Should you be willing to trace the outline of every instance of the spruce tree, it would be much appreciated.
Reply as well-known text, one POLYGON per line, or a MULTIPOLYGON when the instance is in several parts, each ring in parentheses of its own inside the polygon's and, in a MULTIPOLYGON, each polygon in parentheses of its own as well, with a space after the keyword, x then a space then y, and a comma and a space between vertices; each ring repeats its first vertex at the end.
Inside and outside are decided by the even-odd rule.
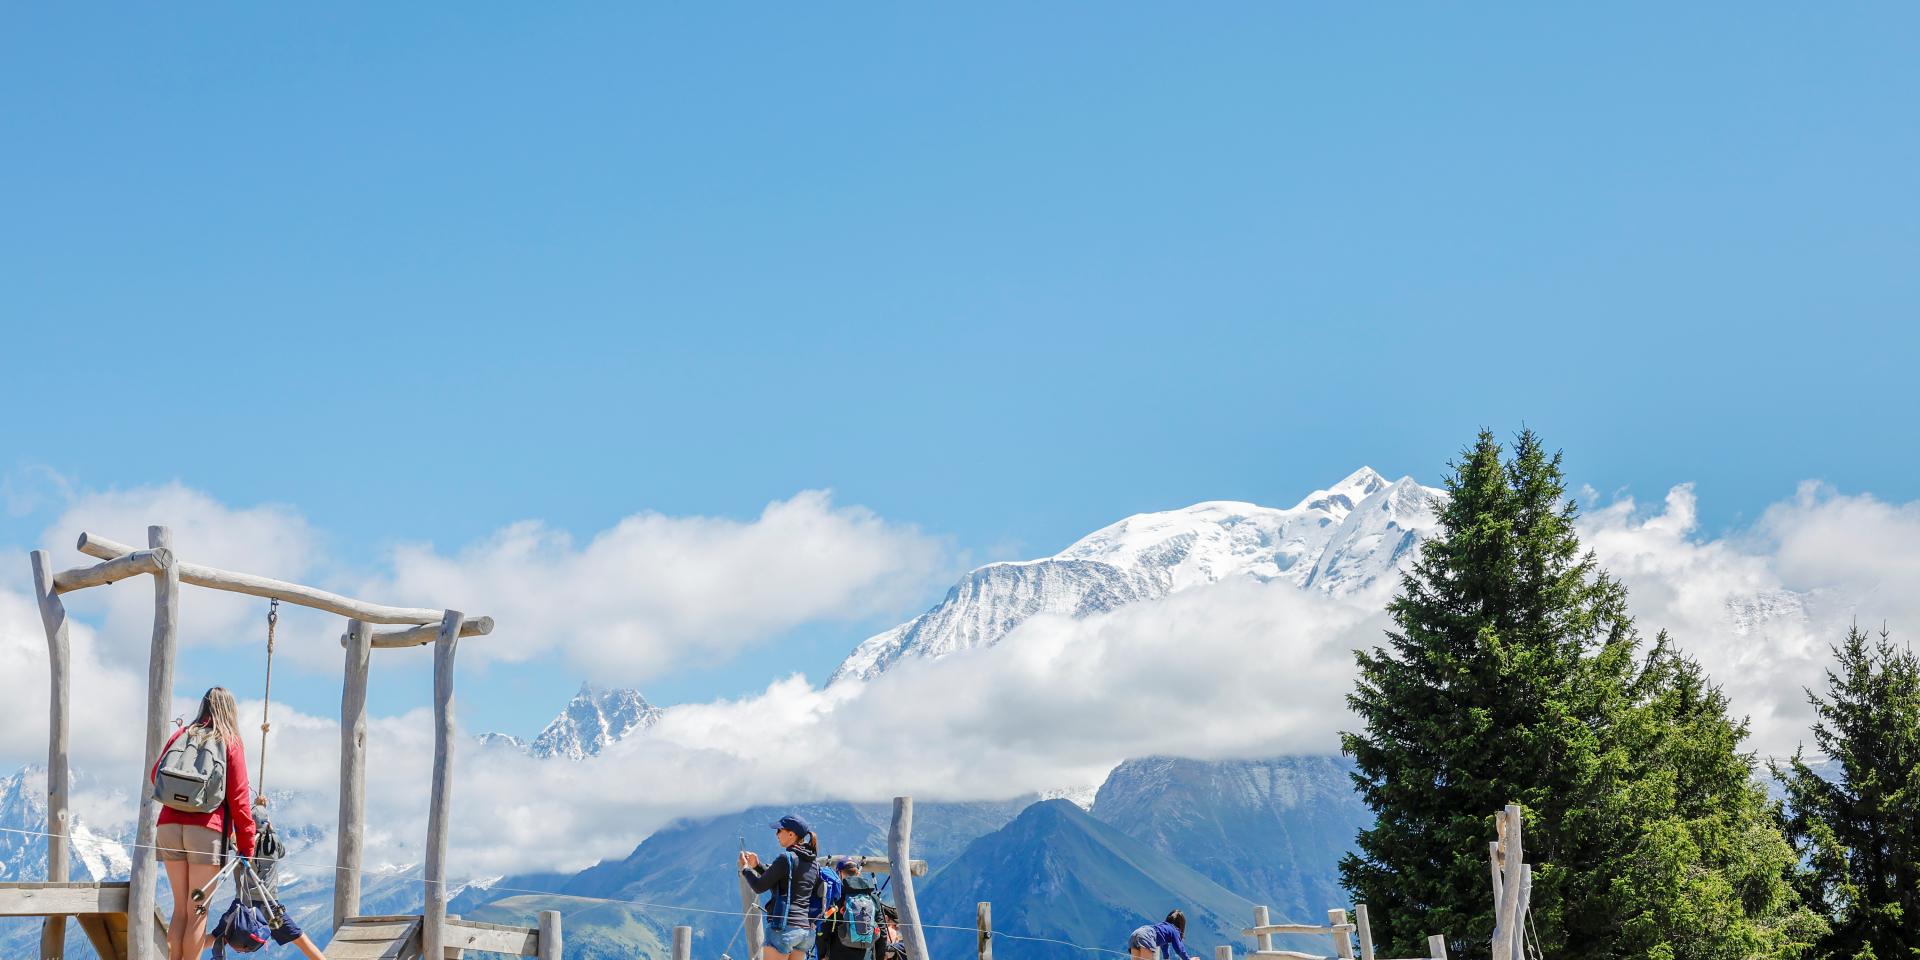
POLYGON ((1827 696, 1806 692, 1816 714, 1813 743, 1831 763, 1818 769, 1798 751, 1784 770, 1776 766, 1773 772, 1787 793, 1780 813, 1787 833, 1806 865, 1801 884, 1805 897, 1831 919, 1832 931, 1818 943, 1818 956, 1837 959, 1915 960, 1920 957, 1920 661, 1910 649, 1895 647, 1884 630, 1876 642, 1855 625, 1834 652, 1838 669, 1826 671, 1827 696))
POLYGON ((1485 430, 1452 468, 1436 536, 1425 544, 1388 609, 1394 624, 1384 647, 1358 652, 1359 678, 1349 703, 1366 728, 1343 736, 1343 747, 1356 761, 1355 783, 1377 818, 1342 864, 1343 880, 1356 899, 1374 905, 1376 937, 1397 953, 1422 950, 1428 933, 1446 933, 1455 956, 1486 958, 1493 920, 1487 851, 1496 809, 1515 800, 1527 811, 1527 859, 1536 866, 1532 922, 1541 947, 1555 958, 1734 958, 1797 955, 1815 922, 1786 884, 1792 857, 1752 784, 1753 760, 1736 749, 1746 730, 1727 717, 1725 698, 1661 636, 1644 655, 1621 587, 1580 547, 1557 453, 1550 455, 1532 431, 1519 434, 1510 460, 1485 430))

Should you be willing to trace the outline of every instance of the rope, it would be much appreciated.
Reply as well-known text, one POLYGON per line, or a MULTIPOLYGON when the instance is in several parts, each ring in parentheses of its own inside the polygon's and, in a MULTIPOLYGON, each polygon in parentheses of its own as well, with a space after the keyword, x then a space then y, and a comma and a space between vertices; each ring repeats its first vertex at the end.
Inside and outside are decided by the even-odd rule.
POLYGON ((267 620, 267 649, 261 732, 261 745, 259 753, 259 771, 255 801, 255 806, 266 806, 268 802, 265 787, 268 734, 272 726, 268 718, 271 700, 271 680, 279 599, 272 599, 270 604, 267 620))

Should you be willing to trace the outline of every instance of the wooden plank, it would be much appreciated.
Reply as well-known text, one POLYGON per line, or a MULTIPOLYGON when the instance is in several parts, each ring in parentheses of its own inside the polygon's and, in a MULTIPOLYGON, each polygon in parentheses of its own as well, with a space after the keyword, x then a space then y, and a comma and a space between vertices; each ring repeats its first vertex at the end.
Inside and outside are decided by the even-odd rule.
MULTIPOLYGON (((190 563, 175 561, 172 565, 178 570, 180 580, 191 585, 273 599, 334 613, 344 617, 382 624, 412 624, 433 623, 441 619, 442 611, 437 609, 400 607, 371 603, 321 590, 310 586, 190 563)), ((89 533, 82 533, 76 546, 80 552, 101 559, 114 559, 135 552, 132 547, 89 533)))
POLYGON ((1446 945, 1446 938, 1442 935, 1431 935, 1428 939, 1430 954, 1429 960, 1447 960, 1448 955, 1446 945))
POLYGON ((421 918, 417 916, 356 917, 343 924, 326 950, 329 960, 417 960, 420 956, 420 934, 421 918))
POLYGON ((465 616, 458 610, 445 610, 440 620, 440 634, 435 643, 434 670, 435 742, 424 872, 425 885, 422 936, 422 955, 431 958, 441 958, 445 955, 446 911, 447 900, 446 869, 451 799, 453 754, 455 749, 454 698, 454 667, 460 628, 465 616))
POLYGON ((1356 916, 1355 920, 1358 934, 1360 950, 1360 960, 1376 960, 1370 926, 1370 921, 1367 904, 1361 903, 1355 905, 1356 916))
POLYGON ((448 952, 458 949, 508 954, 518 956, 535 956, 539 949, 539 929, 533 928, 495 924, 450 918, 445 925, 444 943, 448 952))
MULTIPOLYGON (((908 960, 931 960, 917 905, 911 869, 894 875, 895 902, 908 960)), ((911 864, 910 850, 912 819, 912 797, 894 797, 892 822, 889 829, 888 854, 890 862, 911 864)))
POLYGON ((1275 957, 1290 958, 1290 960, 1338 960, 1338 958, 1296 951, 1272 949, 1262 949, 1251 952, 1248 956, 1253 957, 1275 957))
MULTIPOLYGON (((1343 921, 1333 925, 1318 925, 1287 923, 1259 925, 1243 929, 1242 935, 1251 937, 1260 935, 1289 934, 1332 935, 1342 932, 1352 933, 1356 928, 1355 924, 1343 921)), ((1340 913, 1344 915, 1343 909, 1340 913)))
POLYGON ((333 923, 336 933, 346 921, 358 915, 360 909, 365 819, 365 767, 367 724, 367 696, 371 627, 363 621, 350 620, 344 666, 339 730, 341 739, 337 829, 336 834, 336 871, 333 895, 333 923))
MULTIPOLYGON (((155 849, 157 808, 148 774, 166 741, 171 713, 175 648, 177 641, 180 565, 171 559, 171 535, 167 527, 155 525, 148 528, 149 549, 155 551, 167 550, 168 561, 160 574, 153 576, 155 598, 152 642, 150 649, 146 741, 138 786, 140 801, 129 889, 128 915, 144 918, 156 908, 158 862, 149 852, 155 849)), ((129 960, 161 960, 163 937, 156 940, 144 922, 129 924, 129 960)))
MULTIPOLYGON (((41 549, 30 554, 38 608, 48 644, 50 689, 48 756, 46 779, 48 879, 57 883, 68 880, 70 869, 68 834, 70 775, 68 762, 71 693, 69 632, 65 609, 54 588, 50 553, 41 549)), ((40 951, 41 960, 59 960, 65 952, 66 918, 49 916, 43 924, 40 951)))
POLYGON ((125 913, 128 905, 128 884, 49 883, 45 884, 0 884, 0 916, 35 916, 125 913))

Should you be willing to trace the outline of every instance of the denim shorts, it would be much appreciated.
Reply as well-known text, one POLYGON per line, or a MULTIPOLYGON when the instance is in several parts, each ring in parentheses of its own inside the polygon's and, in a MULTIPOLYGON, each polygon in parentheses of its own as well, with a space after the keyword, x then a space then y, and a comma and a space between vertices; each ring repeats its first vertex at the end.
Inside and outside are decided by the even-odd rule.
POLYGON ((1130 937, 1128 946, 1129 952, 1142 949, 1149 951, 1155 956, 1159 956, 1159 949, 1156 937, 1152 926, 1144 926, 1135 930, 1130 937))
POLYGON ((809 926, 789 926, 777 923, 770 919, 766 922, 766 944, 782 954, 810 951, 814 943, 815 933, 809 926))

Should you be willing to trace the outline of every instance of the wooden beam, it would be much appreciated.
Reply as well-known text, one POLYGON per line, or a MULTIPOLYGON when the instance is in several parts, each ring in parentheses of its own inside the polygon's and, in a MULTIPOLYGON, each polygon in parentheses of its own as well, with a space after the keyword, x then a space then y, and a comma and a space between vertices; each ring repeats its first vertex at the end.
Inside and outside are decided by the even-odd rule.
POLYGON ((1250 957, 1272 957, 1289 958, 1289 960, 1337 960, 1337 958, 1325 957, 1321 955, 1290 950, 1270 949, 1262 949, 1249 953, 1250 957))
POLYGON ((439 636, 435 643, 434 673, 435 745, 425 861, 425 892, 422 931, 422 956, 437 960, 445 955, 445 931, 447 898, 446 865, 450 816, 453 753, 455 744, 454 703, 454 666, 456 650, 464 615, 457 610, 447 610, 441 615, 439 636))
POLYGON ((1273 933, 1264 929, 1271 926, 1269 908, 1263 904, 1254 908, 1254 932, 1250 933, 1242 932, 1246 936, 1253 936, 1256 940, 1256 952, 1273 950, 1273 933))
MULTIPOLYGON (((912 880, 912 869, 894 875, 895 902, 908 960, 930 960, 928 947, 920 918, 912 880)), ((889 831, 888 854, 890 862, 911 864, 910 849, 912 821, 912 797, 895 797, 893 805, 893 815, 889 831)))
MULTIPOLYGON (((65 609, 55 590, 50 554, 42 549, 31 553, 31 564, 38 607, 48 645, 50 691, 48 757, 46 782, 48 881, 65 882, 69 876, 69 805, 70 655, 68 624, 65 609)), ((65 953, 66 920, 62 917, 50 917, 43 923, 40 950, 41 960, 59 960, 65 953)))
POLYGON ((1428 939, 1430 955, 1430 960, 1447 960, 1448 955, 1446 945, 1446 938, 1442 935, 1430 935, 1428 939))
POLYGON ((62 594, 113 583, 141 575, 158 574, 172 559, 165 551, 142 550, 128 553, 95 565, 62 571, 53 576, 54 593, 62 594))
POLYGON ((1232 945, 1224 945, 1215 947, 1215 960, 1233 960, 1234 952, 1232 945))
MULTIPOLYGON (((371 646, 375 649, 405 648, 425 645, 436 640, 439 632, 438 622, 393 630, 373 631, 371 646)), ((461 638, 490 635, 494 626, 493 618, 484 616, 466 620, 461 629, 461 638)), ((348 642, 348 636, 343 633, 339 641, 344 648, 348 642)))
MULTIPOLYGON (((441 618, 442 610, 427 608, 398 607, 371 603, 321 590, 310 586, 190 563, 175 561, 181 582, 201 587, 275 599, 373 623, 388 624, 411 624, 434 623, 441 618)), ((77 545, 80 552, 100 559, 114 559, 134 552, 132 547, 89 533, 81 533, 77 545)))
POLYGON ((1357 932, 1359 941, 1360 953, 1360 960, 1375 960, 1374 946, 1371 934, 1368 904, 1360 903, 1355 906, 1357 932))
POLYGON ((372 632, 370 625, 358 620, 349 620, 342 688, 340 728, 341 747, 336 846, 336 873, 333 892, 333 928, 337 935, 342 924, 358 915, 360 908, 365 818, 365 761, 367 722, 367 688, 372 632))
POLYGON ((692 952, 692 929, 689 925, 673 926, 671 944, 671 960, 691 960, 692 952))
MULTIPOLYGON (((562 960, 563 946, 562 916, 559 911, 549 910, 538 913, 539 933, 539 945, 538 960, 562 960)), ((691 933, 690 928, 676 928, 688 930, 689 948, 691 933)))
MULTIPOLYGON (((819 863, 831 865, 842 859, 853 861, 862 872, 877 874, 890 874, 892 870, 890 860, 885 857, 848 855, 821 856, 819 863)), ((924 860, 913 860, 910 865, 913 876, 922 877, 928 873, 928 863, 924 860)))
POLYGON ((177 640, 180 571, 178 562, 172 558, 170 530, 164 526, 148 527, 149 550, 163 553, 166 562, 161 573, 153 577, 155 596, 153 629, 150 653, 146 737, 137 795, 140 800, 129 887, 129 960, 160 960, 161 950, 150 925, 145 920, 156 908, 158 863, 150 853, 155 849, 157 806, 149 780, 149 772, 166 742, 172 697, 175 648, 177 640))
POLYGON ((105 913, 126 913, 128 904, 128 882, 88 883, 56 882, 38 883, 0 883, 0 917, 57 916, 105 913))

